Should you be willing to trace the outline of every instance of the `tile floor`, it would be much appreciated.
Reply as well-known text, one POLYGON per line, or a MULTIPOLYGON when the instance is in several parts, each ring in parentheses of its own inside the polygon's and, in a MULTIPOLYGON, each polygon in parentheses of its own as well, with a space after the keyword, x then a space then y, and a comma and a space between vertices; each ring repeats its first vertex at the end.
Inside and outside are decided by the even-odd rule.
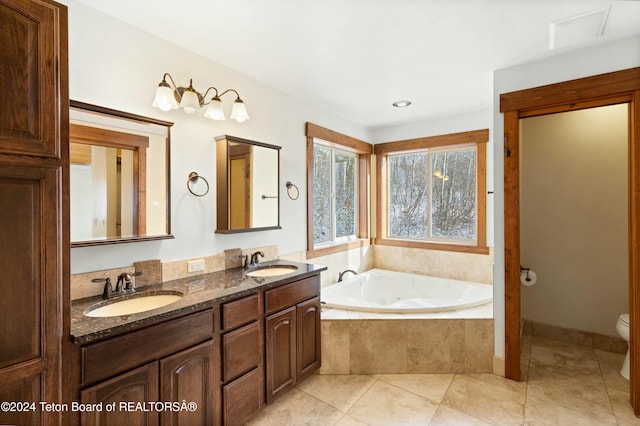
POLYGON ((310 377, 261 412, 249 425, 372 425, 617 425, 640 425, 640 420, 634 417, 629 401, 629 383, 617 374, 623 360, 622 355, 539 337, 524 336, 523 340, 522 359, 523 382, 514 382, 491 374, 317 375, 310 377))

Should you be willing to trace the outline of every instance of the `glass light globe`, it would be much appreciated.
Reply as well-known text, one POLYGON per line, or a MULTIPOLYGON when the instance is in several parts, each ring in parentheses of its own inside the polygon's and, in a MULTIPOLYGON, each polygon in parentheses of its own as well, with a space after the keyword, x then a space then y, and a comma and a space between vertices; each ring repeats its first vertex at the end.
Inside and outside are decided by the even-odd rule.
POLYGON ((220 98, 214 97, 210 102, 204 114, 204 117, 214 120, 225 120, 225 117, 220 98))
POLYGON ((235 120, 239 123, 243 123, 245 121, 250 118, 246 109, 244 102, 238 98, 234 103, 232 109, 231 116, 230 118, 235 120))
POLYGON ((178 107, 173 91, 168 85, 162 85, 162 82, 157 88, 154 100, 152 106, 166 112, 172 109, 177 109, 178 107))
POLYGON ((183 92, 181 101, 179 106, 184 109, 184 112, 188 114, 194 114, 200 107, 199 99, 195 91, 187 89, 183 92))

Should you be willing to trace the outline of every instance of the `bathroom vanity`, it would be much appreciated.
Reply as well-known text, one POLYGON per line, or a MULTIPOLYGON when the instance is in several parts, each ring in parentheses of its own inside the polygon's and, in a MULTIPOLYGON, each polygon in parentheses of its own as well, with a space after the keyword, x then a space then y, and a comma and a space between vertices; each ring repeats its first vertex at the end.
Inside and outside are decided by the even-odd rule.
POLYGON ((76 350, 65 366, 69 380, 77 382, 67 399, 81 402, 83 411, 65 413, 65 423, 89 425, 99 424, 224 425, 242 424, 269 403, 320 367, 320 273, 325 267, 299 263, 277 261, 265 262, 264 266, 290 265, 298 269, 278 276, 250 277, 242 267, 173 281, 154 286, 153 291, 171 291, 183 294, 179 301, 151 311, 116 317, 93 318, 84 315, 99 299, 77 301, 72 306, 71 334, 76 350))

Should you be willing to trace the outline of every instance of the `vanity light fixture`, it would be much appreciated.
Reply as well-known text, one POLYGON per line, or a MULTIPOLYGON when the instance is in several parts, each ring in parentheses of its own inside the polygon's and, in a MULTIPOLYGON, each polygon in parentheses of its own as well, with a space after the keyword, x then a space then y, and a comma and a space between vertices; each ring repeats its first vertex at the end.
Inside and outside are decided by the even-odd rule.
POLYGON ((222 106, 221 97, 226 94, 232 92, 236 94, 236 99, 233 104, 230 118, 236 120, 239 124, 250 118, 247 112, 246 106, 236 90, 232 89, 228 89, 220 93, 215 87, 211 86, 202 94, 194 89, 192 83, 191 79, 188 87, 178 87, 169 73, 165 73, 162 80, 157 87, 155 97, 152 106, 166 112, 175 109, 182 108, 186 114, 193 114, 197 111, 207 105, 207 107, 204 113, 204 117, 214 120, 225 120, 225 115, 222 106), (207 102, 207 97, 212 90, 214 95, 207 102), (168 76, 171 85, 166 81, 168 76))

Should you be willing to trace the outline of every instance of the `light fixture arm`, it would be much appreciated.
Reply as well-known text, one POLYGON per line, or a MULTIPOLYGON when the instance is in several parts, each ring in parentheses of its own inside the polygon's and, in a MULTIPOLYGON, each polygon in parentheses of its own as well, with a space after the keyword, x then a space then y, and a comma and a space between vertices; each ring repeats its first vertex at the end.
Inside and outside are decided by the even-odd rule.
POLYGON ((232 92, 236 94, 237 99, 240 99, 241 101, 239 94, 236 90, 232 89, 228 89, 224 91, 219 95, 220 97, 224 95, 229 92, 232 92))
POLYGON ((175 83, 175 82, 172 77, 169 73, 165 73, 163 76, 163 83, 166 83, 166 78, 169 77, 169 81, 170 80, 173 87, 172 87, 174 91, 177 91, 177 86, 175 83))
MULTIPOLYGON (((205 92, 203 96, 203 99, 207 99, 206 98, 210 90, 214 90, 215 94, 212 98, 212 99, 219 98, 218 90, 215 87, 211 86, 205 92)), ((205 105, 210 103, 206 101, 205 105)))
POLYGON ((165 85, 173 90, 174 97, 176 100, 178 104, 179 104, 182 98, 182 93, 184 89, 181 91, 176 84, 170 73, 166 73, 163 75, 163 79, 161 85, 165 85), (167 76, 172 84, 170 86, 167 82, 167 76))

